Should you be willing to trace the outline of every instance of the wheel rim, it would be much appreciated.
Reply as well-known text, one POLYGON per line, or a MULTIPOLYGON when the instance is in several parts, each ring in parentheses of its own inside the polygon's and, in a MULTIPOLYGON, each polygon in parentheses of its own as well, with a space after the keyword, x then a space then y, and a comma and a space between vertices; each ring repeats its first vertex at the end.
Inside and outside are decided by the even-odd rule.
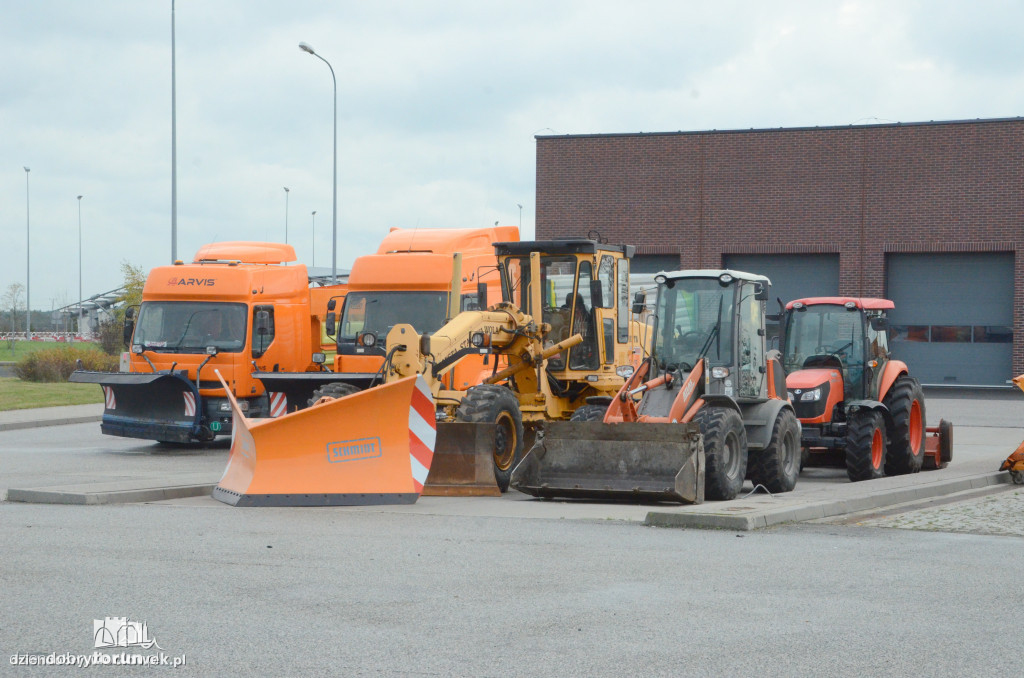
POLYGON ((916 456, 920 453, 923 436, 923 430, 921 409, 919 401, 915 399, 912 403, 909 415, 909 436, 910 450, 912 455, 916 456))
POLYGON ((872 435, 871 448, 871 459, 873 468, 877 469, 881 468, 884 449, 884 445, 882 433, 880 428, 876 427, 875 428, 872 435))
POLYGON ((503 471, 509 470, 514 460, 516 445, 516 434, 515 423, 509 413, 503 412, 496 418, 495 450, 494 454, 496 467, 503 471))
POLYGON ((790 432, 785 436, 783 443, 784 453, 783 466, 788 470, 792 470, 798 463, 798 454, 799 446, 794 433, 790 432))
POLYGON ((726 475, 731 478, 735 476, 740 472, 739 466, 740 458, 738 437, 734 434, 729 433, 723 442, 724 466, 726 470, 726 475))

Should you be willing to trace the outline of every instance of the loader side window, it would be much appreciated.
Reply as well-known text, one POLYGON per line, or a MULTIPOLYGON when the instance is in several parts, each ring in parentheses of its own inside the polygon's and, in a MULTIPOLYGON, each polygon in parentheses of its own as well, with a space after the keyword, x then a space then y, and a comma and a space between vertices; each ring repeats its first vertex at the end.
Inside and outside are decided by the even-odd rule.
POLYGON ((626 259, 620 259, 618 263, 617 328, 617 339, 619 343, 627 343, 629 339, 630 304, 630 290, 629 261, 626 259))
POLYGON ((601 308, 613 308, 615 304, 615 284, 614 261, 614 257, 606 255, 602 257, 598 272, 602 293, 601 308))
POLYGON ((252 343, 252 358, 261 358, 273 341, 275 334, 274 307, 271 305, 259 305, 253 307, 252 324, 253 324, 252 343), (261 328, 259 319, 261 311, 268 313, 268 320, 261 328))

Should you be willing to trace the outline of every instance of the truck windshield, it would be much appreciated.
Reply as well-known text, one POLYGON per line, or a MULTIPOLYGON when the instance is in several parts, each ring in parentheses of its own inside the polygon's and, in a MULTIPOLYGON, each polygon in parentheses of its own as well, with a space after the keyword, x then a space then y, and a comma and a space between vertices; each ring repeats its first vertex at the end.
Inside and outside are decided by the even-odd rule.
POLYGON ((731 364, 733 306, 735 293, 735 285, 723 287, 716 278, 689 278, 677 280, 671 280, 660 286, 656 310, 657 330, 655 341, 655 354, 662 368, 672 365, 688 370, 694 367, 703 354, 711 365, 731 364))
POLYGON ((838 358, 847 372, 845 380, 850 381, 851 370, 859 372, 863 371, 864 350, 863 343, 862 313, 847 310, 844 306, 827 304, 807 306, 804 311, 791 311, 786 329, 784 367, 787 373, 803 369, 809 366, 824 367, 830 358, 838 358))
POLYGON ((245 348, 247 308, 243 303, 151 301, 142 303, 133 338, 132 345, 140 345, 147 350, 170 353, 204 353, 207 347, 214 346, 221 352, 240 352, 245 348))
POLYGON ((346 297, 338 336, 339 340, 354 341, 359 334, 372 332, 383 342, 391 328, 397 324, 411 324, 418 333, 435 332, 445 323, 447 308, 447 294, 442 292, 365 292, 351 291, 346 297))

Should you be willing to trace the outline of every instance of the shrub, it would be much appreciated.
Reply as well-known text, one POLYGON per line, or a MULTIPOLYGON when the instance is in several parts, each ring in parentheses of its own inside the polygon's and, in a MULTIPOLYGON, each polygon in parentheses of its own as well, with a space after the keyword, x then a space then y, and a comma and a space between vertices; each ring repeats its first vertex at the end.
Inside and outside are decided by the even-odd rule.
POLYGON ((100 322, 98 329, 98 340, 100 348, 109 356, 119 356, 122 351, 126 348, 123 337, 123 323, 115 320, 105 320, 100 322))
POLYGON ((81 359, 82 369, 92 371, 118 371, 120 361, 117 357, 107 355, 92 344, 64 345, 35 351, 24 357, 15 364, 15 374, 24 381, 45 382, 64 382, 77 367, 77 361, 81 359))

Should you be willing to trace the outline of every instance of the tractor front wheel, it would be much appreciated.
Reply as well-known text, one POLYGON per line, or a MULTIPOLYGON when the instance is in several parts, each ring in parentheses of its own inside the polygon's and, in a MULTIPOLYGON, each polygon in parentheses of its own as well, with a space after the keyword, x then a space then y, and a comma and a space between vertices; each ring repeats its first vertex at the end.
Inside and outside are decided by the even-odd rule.
POLYGON ((856 413, 851 414, 848 420, 846 454, 846 466, 849 479, 854 482, 884 477, 886 450, 885 424, 881 413, 874 410, 863 410, 856 413))
POLYGON ((693 420, 699 425, 703 440, 705 459, 705 497, 711 500, 730 500, 735 498, 742 486, 746 473, 748 448, 745 430, 741 416, 736 410, 726 407, 707 406, 699 410, 693 420))
POLYGON ((496 481, 501 492, 506 492, 509 487, 512 471, 522 457, 524 445, 524 430, 518 401, 515 395, 507 387, 489 384, 484 384, 470 388, 466 393, 456 412, 456 421, 478 423, 496 423, 495 441, 493 455, 496 481))

